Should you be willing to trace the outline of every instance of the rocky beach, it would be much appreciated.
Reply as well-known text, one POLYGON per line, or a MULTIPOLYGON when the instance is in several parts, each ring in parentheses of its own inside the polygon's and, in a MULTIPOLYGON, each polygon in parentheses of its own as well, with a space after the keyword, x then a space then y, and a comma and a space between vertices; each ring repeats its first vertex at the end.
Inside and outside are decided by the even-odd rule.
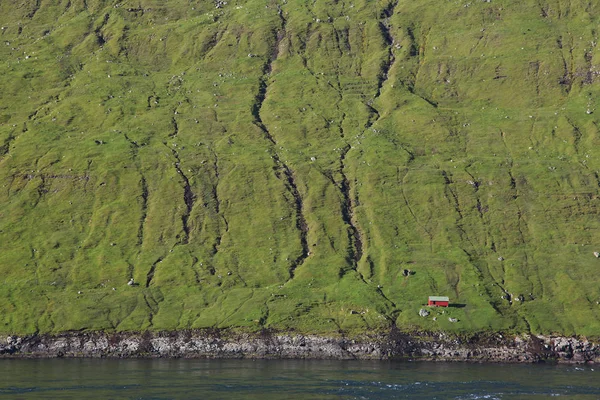
POLYGON ((174 332, 116 333, 95 332, 87 333, 66 333, 54 336, 50 335, 9 336, 1 339, 0 358, 54 358, 58 357, 125 358, 240 358, 263 359, 331 359, 344 360, 351 359, 453 361, 525 363, 547 362, 570 363, 600 363, 600 345, 583 338, 573 338, 556 336, 510 335, 491 333, 461 336, 442 333, 419 332, 408 334, 393 330, 387 334, 351 338, 283 333, 264 331, 257 333, 237 333, 225 330, 187 330, 174 332))

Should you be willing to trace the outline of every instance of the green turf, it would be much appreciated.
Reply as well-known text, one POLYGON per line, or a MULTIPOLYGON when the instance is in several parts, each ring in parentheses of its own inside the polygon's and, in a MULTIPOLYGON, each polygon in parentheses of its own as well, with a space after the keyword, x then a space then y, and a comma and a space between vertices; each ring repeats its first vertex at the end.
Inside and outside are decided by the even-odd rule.
POLYGON ((393 323, 403 330, 421 329, 460 332, 492 330, 600 336, 600 260, 592 254, 600 249, 599 82, 600 50, 597 46, 600 6, 584 0, 403 1, 266 0, 188 1, 38 0, 0 5, 0 333, 55 333, 71 330, 135 331, 198 328, 277 329, 326 334, 388 330, 393 323), (455 306, 418 316, 429 295, 447 295, 455 306))

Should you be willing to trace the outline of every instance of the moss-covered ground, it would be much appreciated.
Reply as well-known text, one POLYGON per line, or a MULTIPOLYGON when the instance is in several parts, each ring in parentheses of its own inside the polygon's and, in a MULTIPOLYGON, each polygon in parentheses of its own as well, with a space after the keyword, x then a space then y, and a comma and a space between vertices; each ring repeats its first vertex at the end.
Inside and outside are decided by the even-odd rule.
POLYGON ((135 331, 198 328, 280 329, 324 334, 386 330, 394 323, 401 329, 445 330, 455 332, 491 330, 600 336, 600 261, 593 253, 600 250, 600 149, 598 96, 600 91, 600 3, 580 0, 397 0, 229 0, 225 1, 175 0, 26 0, 0 4, 0 333, 53 333, 75 330, 135 331), (448 295, 455 306, 419 317, 428 295, 448 295))

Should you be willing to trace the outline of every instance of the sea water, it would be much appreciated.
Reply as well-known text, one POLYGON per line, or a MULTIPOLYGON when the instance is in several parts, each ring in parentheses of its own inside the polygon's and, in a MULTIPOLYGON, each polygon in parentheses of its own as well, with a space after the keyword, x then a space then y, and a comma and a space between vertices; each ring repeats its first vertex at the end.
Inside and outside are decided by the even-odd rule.
POLYGON ((114 359, 65 359, 11 360, 0 360, 0 399, 80 399, 84 398, 123 399, 393 399, 600 399, 600 366, 588 365, 532 365, 364 361, 264 360, 114 359))

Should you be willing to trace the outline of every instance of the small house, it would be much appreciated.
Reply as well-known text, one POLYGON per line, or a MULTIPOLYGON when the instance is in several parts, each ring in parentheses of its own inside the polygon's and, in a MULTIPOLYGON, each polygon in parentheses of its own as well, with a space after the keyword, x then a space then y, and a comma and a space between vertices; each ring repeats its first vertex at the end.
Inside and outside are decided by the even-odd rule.
POLYGON ((428 306, 432 306, 447 307, 449 306, 449 297, 443 296, 429 296, 428 301, 428 306))

